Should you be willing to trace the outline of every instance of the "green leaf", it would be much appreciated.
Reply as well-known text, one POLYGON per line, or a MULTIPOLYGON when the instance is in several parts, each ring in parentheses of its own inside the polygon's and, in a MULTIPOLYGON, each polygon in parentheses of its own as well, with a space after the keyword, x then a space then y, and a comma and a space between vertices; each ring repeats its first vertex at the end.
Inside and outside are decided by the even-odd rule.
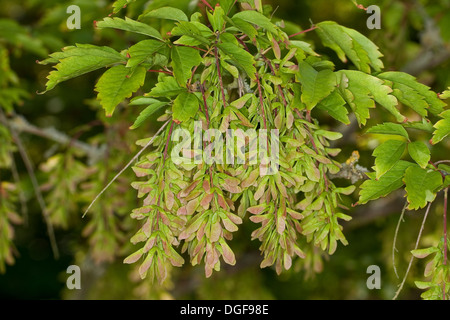
POLYGON ((188 79, 192 76, 192 68, 199 65, 202 61, 202 58, 198 50, 189 47, 179 46, 174 46, 171 53, 172 61, 173 72, 175 77, 178 82, 182 87, 186 87, 188 79))
POLYGON ((237 45, 231 42, 225 42, 218 44, 219 49, 225 54, 230 57, 230 59, 236 63, 238 67, 245 71, 252 80, 256 80, 256 68, 254 67, 255 61, 253 55, 241 48, 237 45))
POLYGON ((406 141, 392 140, 387 140, 376 148, 372 154, 376 157, 375 162, 376 178, 378 179, 395 166, 402 156, 406 149, 407 145, 406 141))
POLYGON ((445 100, 450 98, 450 88, 449 86, 448 90, 444 91, 443 93, 439 95, 439 98, 445 100))
POLYGON ((409 128, 419 130, 421 130, 432 134, 434 131, 433 125, 430 120, 429 122, 427 119, 423 118, 422 121, 408 122, 403 124, 405 128, 409 128))
POLYGON ((142 63, 147 61, 155 55, 155 53, 162 53, 167 50, 167 46, 165 43, 154 40, 143 40, 129 48, 128 52, 129 56, 129 61, 128 59, 127 67, 134 67, 142 63))
POLYGON ((150 97, 171 97, 179 94, 185 91, 186 91, 186 89, 181 87, 178 83, 175 78, 170 76, 167 76, 162 78, 155 86, 151 91, 150 93, 145 94, 145 96, 150 97))
POLYGON ((135 92, 144 84, 146 73, 146 69, 143 67, 139 67, 134 70, 123 65, 118 65, 111 68, 103 74, 97 83, 95 88, 98 93, 98 98, 108 117, 112 115, 116 106, 125 99, 130 97, 135 92))
POLYGON ((173 104, 172 111, 173 109, 173 119, 176 121, 183 122, 187 121, 191 118, 195 117, 195 116, 198 111, 199 107, 199 102, 195 94, 188 92, 183 92, 176 98, 173 104))
POLYGON ((403 186, 403 177, 407 168, 415 165, 410 162, 400 160, 386 173, 378 180, 373 179, 367 180, 361 185, 359 204, 364 204, 370 201, 375 200, 381 197, 384 197, 403 186))
POLYGON ((429 86, 417 82, 416 78, 406 73, 400 72, 385 72, 378 75, 379 78, 392 82, 393 94, 402 103, 415 111, 422 116, 427 116, 427 110, 436 115, 442 112, 445 105, 445 103, 441 101, 436 93, 430 90, 429 86))
POLYGON ((46 92, 53 89, 58 84, 62 82, 101 68, 126 61, 125 57, 113 49, 108 47, 101 47, 90 45, 77 44, 77 45, 64 48, 62 52, 51 54, 50 57, 54 57, 59 60, 59 63, 55 66, 56 70, 50 72, 46 86, 46 92))
POLYGON ((160 109, 168 104, 167 102, 157 102, 159 103, 154 103, 150 105, 141 112, 134 123, 130 128, 131 130, 135 129, 139 127, 153 114, 160 109))
POLYGON ((277 34, 277 30, 275 25, 271 22, 269 18, 268 18, 262 14, 256 11, 252 11, 248 10, 247 11, 243 11, 236 14, 231 18, 233 19, 238 18, 243 20, 249 23, 254 24, 265 29, 273 34, 277 34))
POLYGON ((429 149, 426 145, 426 144, 420 141, 416 141, 411 143, 408 145, 408 151, 413 160, 421 167, 426 168, 431 158, 431 153, 429 149))
POLYGON ((441 174, 439 172, 432 170, 426 170, 421 168, 417 166, 412 166, 407 169, 405 173, 404 182, 406 186, 405 189, 407 193, 407 199, 409 203, 408 210, 416 210, 422 208, 426 206, 428 202, 432 202, 436 197, 436 190, 441 186, 443 182, 441 174))
POLYGON ((444 139, 449 135, 450 135, 450 110, 446 110, 446 111, 440 114, 440 115, 443 119, 437 122, 434 126, 435 130, 433 134, 432 143, 433 145, 438 143, 444 139))
POLYGON ((212 31, 208 27, 201 23, 193 21, 189 22, 182 21, 177 24, 178 25, 171 30, 172 36, 180 36, 182 37, 173 43, 178 44, 196 46, 203 44, 210 45, 208 38, 214 35, 212 31))
POLYGON ((351 60, 358 69, 366 73, 371 73, 371 67, 376 71, 381 71, 383 64, 379 57, 383 56, 379 51, 377 46, 366 37, 355 30, 341 26, 334 22, 330 21, 327 21, 316 24, 317 28, 316 30, 324 45, 330 48, 336 52, 341 61, 347 62, 346 56, 351 60))
POLYGON ((217 6, 212 14, 208 11, 207 10, 208 19, 212 26, 214 31, 221 31, 224 26, 225 22, 224 18, 225 14, 224 10, 222 7, 218 6, 218 8, 217 6))
POLYGON ((112 28, 131 32, 145 35, 159 40, 163 40, 162 36, 157 30, 150 26, 144 23, 136 21, 132 19, 125 17, 125 20, 117 17, 111 18, 107 17, 102 21, 96 22, 96 27, 100 29, 107 28, 112 28))
POLYGON ((113 3, 113 12, 114 14, 117 13, 127 5, 130 3, 137 1, 135 0, 118 0, 113 3))
POLYGON ((366 133, 377 134, 396 135, 401 136, 409 140, 409 136, 407 131, 406 130, 402 125, 394 123, 383 123, 369 129, 366 133))
POLYGON ((245 21, 239 18, 235 18, 231 19, 227 17, 225 19, 231 24, 238 29, 244 33, 250 38, 248 39, 254 40, 258 34, 257 30, 255 28, 252 24, 245 21))
POLYGON ((235 0, 219 0, 219 3, 221 7, 222 7, 225 12, 227 15, 232 8, 235 3, 235 0))
POLYGON ((327 111, 330 116, 339 121, 347 125, 351 123, 348 117, 348 111, 345 106, 346 102, 338 92, 339 91, 335 90, 327 97, 320 102, 317 106, 319 109, 327 111))
POLYGON ((398 102, 396 98, 392 95, 392 89, 384 84, 384 81, 375 77, 359 71, 351 70, 341 70, 336 73, 340 79, 340 83, 339 87, 344 98, 353 110, 360 125, 365 125, 370 115, 369 111, 371 108, 375 108, 375 102, 376 102, 394 115, 398 122, 403 122, 407 119, 396 109, 398 102))
POLYGON ((140 16, 139 19, 140 20, 143 18, 151 18, 164 19, 178 21, 189 21, 188 17, 187 16, 183 11, 177 8, 169 7, 163 7, 151 11, 140 16))
POLYGON ((314 69, 311 65, 306 62, 300 62, 299 67, 299 71, 298 76, 300 81, 302 85, 302 101, 308 108, 308 110, 312 110, 319 102, 329 95, 335 89, 336 85, 336 78, 332 70, 326 69, 319 72, 314 69))
POLYGON ((151 104, 159 103, 160 101, 156 99, 139 96, 134 98, 130 101, 129 106, 138 106, 147 105, 147 106, 151 104))

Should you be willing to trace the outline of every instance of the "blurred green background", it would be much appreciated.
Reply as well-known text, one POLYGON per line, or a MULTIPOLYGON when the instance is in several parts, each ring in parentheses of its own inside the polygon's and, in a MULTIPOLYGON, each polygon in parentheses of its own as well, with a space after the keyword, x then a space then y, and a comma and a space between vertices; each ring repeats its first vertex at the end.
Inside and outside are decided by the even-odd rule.
MULTIPOLYGON (((223 270, 205 280, 202 268, 186 266, 173 272, 172 278, 163 288, 139 279, 130 266, 121 264, 130 247, 127 241, 136 227, 128 216, 136 201, 134 191, 128 186, 134 178, 132 172, 128 172, 85 219, 80 218, 82 211, 103 184, 90 192, 69 193, 57 203, 68 220, 66 225, 55 226, 55 233, 60 253, 59 259, 54 259, 40 210, 20 156, 15 156, 21 179, 20 190, 25 194, 28 214, 27 222, 14 226, 15 263, 6 267, 6 272, 0 275, 0 299, 164 299, 169 298, 194 299, 392 299, 400 280, 395 276, 391 255, 395 229, 403 204, 401 192, 366 206, 349 209, 354 220, 345 225, 344 231, 350 244, 346 247, 340 246, 332 257, 313 256, 314 260, 298 261, 293 269, 278 277, 273 269, 259 269, 258 242, 249 240, 254 226, 245 223, 232 243, 237 253, 237 265, 223 270), (66 290, 67 267, 72 264, 81 265, 83 290, 66 290), (381 290, 368 290, 366 268, 377 264, 381 269, 381 290), (88 232, 87 225, 96 230, 88 232), (118 201, 116 194, 123 195, 118 201)), ((100 20, 112 11, 112 1, 102 0, 59 1, 53 0, 28 0, 16 1, 0 0, 0 47, 7 53, 0 56, 0 64, 3 75, 12 70, 18 80, 10 84, 29 94, 14 105, 15 112, 25 117, 31 123, 42 128, 52 127, 68 135, 95 145, 107 144, 110 149, 109 158, 97 166, 91 181, 106 181, 126 163, 137 150, 132 142, 155 131, 156 123, 133 132, 126 131, 137 110, 126 111, 107 120, 95 100, 94 86, 99 74, 95 72, 66 82, 44 95, 36 94, 45 88, 46 77, 51 68, 35 63, 65 46, 81 43, 111 46, 120 51, 141 38, 111 30, 94 30, 93 21, 100 20), (66 8, 73 3, 81 8, 81 30, 68 30, 66 26, 66 8)), ((364 6, 375 4, 381 8, 381 30, 369 30, 365 24, 369 15, 350 0, 274 0, 263 2, 272 7, 265 10, 285 22, 287 32, 291 34, 310 27, 312 23, 332 20, 363 33, 379 46, 384 56, 385 69, 407 71, 438 93, 450 86, 450 0, 421 0, 357 1, 364 6)), ((20 135, 34 164, 40 185, 59 186, 70 173, 63 164, 79 161, 80 165, 72 174, 88 174, 89 170, 80 157, 41 137, 24 133, 20 135), (59 176, 50 180, 44 164, 56 170, 48 161, 57 154, 66 154, 59 176)), ((401 279, 405 271, 419 230, 423 212, 407 212, 398 236, 396 264, 401 279)), ((332 129, 345 131, 345 138, 339 145, 346 155, 357 149, 361 155, 360 164, 369 168, 373 163, 371 156, 374 145, 370 138, 361 135, 362 130, 354 126, 343 129, 329 119, 323 119, 332 129)), ((187 10, 195 9, 197 1, 169 0, 137 1, 118 14, 136 18, 143 7, 171 5, 187 10)), ((426 226, 422 244, 434 244, 441 236, 442 200, 434 207, 426 226)), ((421 291, 414 288, 413 279, 422 279, 423 261, 415 261, 401 299, 419 299, 421 291)), ((317 52, 330 57, 338 68, 348 67, 338 60, 334 53, 320 45, 314 31, 298 37, 314 44, 317 52)), ((449 154, 450 146, 445 145, 433 150, 433 158, 442 159, 449 154)), ((384 122, 385 114, 374 110, 370 124, 384 122)), ((0 180, 11 180, 11 174, 0 168, 0 180)), ((48 202, 53 201, 46 189, 42 188, 48 202)), ((348 199, 349 208, 357 199, 348 199)), ((85 190, 78 184, 74 190, 85 190)))

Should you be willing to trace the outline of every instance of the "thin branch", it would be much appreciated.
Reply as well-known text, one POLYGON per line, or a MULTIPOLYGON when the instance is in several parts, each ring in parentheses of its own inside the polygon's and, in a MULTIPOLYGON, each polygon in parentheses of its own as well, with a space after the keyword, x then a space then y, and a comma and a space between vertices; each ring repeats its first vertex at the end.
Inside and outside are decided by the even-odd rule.
POLYGON ((31 181, 35 195, 42 212, 45 221, 50 242, 53 254, 55 259, 59 259, 59 253, 54 232, 53 227, 51 223, 49 213, 42 194, 40 190, 40 187, 35 174, 32 163, 24 146, 19 136, 17 131, 9 124, 4 113, 0 107, 0 119, 3 124, 8 128, 21 156, 31 181))
MULTIPOLYGON (((21 207, 21 216, 23 217, 25 226, 29 225, 28 224, 28 210, 26 202, 26 200, 24 192, 19 192, 19 194, 18 194, 21 207)), ((14 156, 12 152, 9 152, 9 156, 11 160, 11 169, 12 175, 16 185, 20 184, 20 178, 15 160, 14 161, 14 156)))
POLYGON ((147 70, 147 72, 158 73, 162 73, 167 74, 173 76, 173 73, 168 71, 160 70, 155 70, 149 69, 151 70, 147 70))
POLYGON ((95 198, 88 207, 84 213, 82 217, 84 218, 85 216, 94 204, 100 197, 112 184, 119 176, 123 174, 123 172, 131 166, 140 156, 154 141, 157 137, 172 120, 167 120, 162 126, 149 142, 138 152, 122 170, 110 181, 107 185, 95 198))
POLYGON ((205 0, 201 0, 203 4, 204 4, 208 7, 213 11, 214 11, 214 8, 205 0))
POLYGON ((396 248, 397 237, 398 235, 401 222, 405 220, 403 218, 406 211, 408 205, 408 201, 406 201, 404 207, 403 207, 401 215, 397 224, 397 225, 394 237, 392 249, 392 261, 395 274, 399 280, 399 277, 396 266, 395 261, 395 252, 398 251, 396 248))
POLYGON ((52 128, 40 128, 36 126, 29 123, 24 117, 19 115, 15 115, 15 116, 7 121, 10 128, 19 133, 24 132, 38 136, 58 143, 65 146, 70 146, 80 150, 87 154, 91 161, 99 158, 103 154, 103 150, 78 140, 75 140, 69 136, 52 128))
POLYGON ((435 164, 436 166, 440 164, 447 163, 449 163, 450 165, 450 160, 440 160, 442 161, 435 162, 435 164))
MULTIPOLYGON (((419 233, 415 246, 414 250, 417 250, 422 234, 428 214, 429 214, 432 203, 430 202, 426 210, 424 217, 419 233)), ((396 300, 401 291, 402 290, 405 283, 414 259, 414 256, 412 255, 411 259, 410 259, 408 267, 402 282, 393 299, 394 300, 396 300)))
POLYGON ((318 28, 317 26, 314 26, 310 28, 294 34, 290 35, 289 38, 295 37, 295 36, 303 34, 314 30, 318 28))
MULTIPOLYGON (((448 244, 447 227, 447 217, 448 197, 448 188, 449 190, 448 186, 444 191, 444 211, 443 215, 444 235, 444 244, 443 248, 444 252, 444 259, 443 263, 446 267, 447 264, 448 256, 447 257, 448 251, 448 247, 447 249, 448 244)), ((445 279, 443 282, 443 300, 446 300, 446 288, 445 279)))
POLYGON ((173 121, 172 120, 171 125, 168 134, 164 151, 163 156, 163 162, 164 164, 167 158, 168 150, 168 149, 170 141, 170 138, 172 134, 172 132, 174 125, 175 122, 173 121))
POLYGON ((218 48, 216 44, 215 49, 215 57, 217 70, 219 81, 221 91, 223 102, 224 108, 227 106, 226 101, 226 99, 224 89, 223 81, 220 69, 220 62, 218 52, 218 48))

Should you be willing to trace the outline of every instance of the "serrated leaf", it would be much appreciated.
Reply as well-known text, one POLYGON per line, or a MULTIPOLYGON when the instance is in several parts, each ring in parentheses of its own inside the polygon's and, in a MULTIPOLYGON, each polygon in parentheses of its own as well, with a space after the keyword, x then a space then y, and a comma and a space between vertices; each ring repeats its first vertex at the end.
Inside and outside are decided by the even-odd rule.
POLYGON ((236 63, 238 67, 245 71, 252 80, 256 80, 256 68, 254 67, 255 61, 253 55, 241 48, 237 45, 231 42, 223 42, 218 45, 219 49, 225 54, 230 57, 230 59, 236 63))
POLYGON ((167 103, 165 102, 158 102, 150 105, 141 112, 134 123, 130 128, 132 130, 137 128, 141 126, 150 116, 163 107, 167 105, 167 103))
POLYGON ((370 115, 369 111, 371 108, 375 108, 375 102, 376 102, 392 114, 393 114, 398 122, 403 122, 407 119, 396 109, 398 102, 396 98, 392 95, 392 89, 384 84, 384 81, 375 77, 359 71, 351 70, 341 70, 336 73, 340 79, 340 88, 342 95, 354 112, 360 125, 365 125, 370 115))
POLYGON ((220 6, 217 6, 212 14, 208 11, 207 10, 208 19, 214 31, 221 31, 225 23, 224 17, 225 15, 224 9, 220 6))
POLYGON ((155 53, 161 52, 168 47, 165 43, 154 40, 143 40, 134 45, 130 47, 128 51, 129 59, 126 67, 134 67, 144 62, 148 61, 151 57, 153 57, 155 53))
POLYGON ((273 34, 277 34, 277 30, 275 25, 271 22, 269 18, 268 18, 262 14, 256 11, 252 11, 248 10, 247 11, 243 11, 235 14, 232 19, 238 18, 243 20, 249 23, 254 24, 265 29, 273 34))
POLYGON ((335 119, 347 125, 351 123, 348 116, 348 111, 345 106, 346 102, 339 93, 335 89, 329 96, 325 98, 320 102, 318 103, 317 108, 328 112, 329 115, 335 119))
POLYGON ((400 160, 386 173, 378 180, 373 179, 367 180, 361 185, 359 204, 364 204, 370 201, 375 200, 381 197, 384 197, 403 186, 403 177, 407 168, 415 165, 410 162, 400 160))
POLYGON ((118 65, 111 68, 103 74, 97 83, 95 89, 98 93, 98 98, 108 117, 112 115, 116 106, 125 99, 130 97, 135 92, 144 84, 146 73, 146 69, 142 67, 139 67, 133 70, 123 65, 118 65))
POLYGON ((171 55, 173 71, 174 75, 180 86, 185 87, 188 80, 192 74, 192 68, 199 65, 202 61, 199 51, 193 48, 181 46, 173 46, 171 55))
POLYGON ((146 94, 145 95, 145 96, 154 97, 171 97, 179 94, 186 91, 186 89, 181 87, 178 83, 174 77, 165 77, 160 81, 159 81, 151 91, 150 93, 146 94))
POLYGON ((412 166, 407 169, 405 173, 404 182, 406 186, 405 189, 407 193, 407 199, 409 203, 408 210, 416 210, 422 208, 426 206, 428 202, 432 202, 436 197, 436 190, 441 186, 443 182, 441 174, 439 172, 432 170, 426 170, 421 168, 417 166, 412 166))
POLYGON ((111 18, 107 17, 102 21, 96 22, 96 27, 100 29, 107 28, 112 28, 131 32, 145 35, 159 40, 163 40, 161 34, 154 28, 147 24, 125 17, 125 20, 117 17, 111 18))
POLYGON ((176 98, 173 104, 172 111, 173 109, 173 119, 177 121, 184 122, 195 116, 199 109, 199 102, 195 94, 188 92, 183 92, 176 98))
POLYGON ((113 13, 117 13, 125 7, 130 3, 131 3, 137 0, 118 0, 113 3, 113 13))
POLYGON ((448 90, 444 91, 443 93, 439 95, 439 98, 445 100, 450 98, 450 88, 449 86, 448 90))
POLYGON ((394 90, 393 95, 397 97, 399 101, 414 110, 422 116, 427 116, 427 110, 436 115, 442 112, 445 105, 445 103, 441 101, 435 92, 431 91, 429 87, 418 82, 415 77, 403 72, 385 72, 378 75, 380 79, 388 80, 392 82, 392 87, 394 90))
POLYGON ((376 148, 372 155, 376 157, 375 162, 376 178, 378 179, 392 168, 401 158, 406 149, 407 145, 406 141, 392 140, 387 140, 376 148))
POLYGON ((308 62, 300 62, 299 67, 299 71, 298 76, 299 80, 302 85, 302 102, 307 106, 308 110, 312 110, 317 104, 330 94, 335 89, 336 85, 336 78, 332 70, 327 69, 317 72, 308 62))
POLYGON ((416 141, 411 143, 408 145, 408 151, 413 160, 421 167, 426 168, 431 158, 431 153, 429 149, 426 144, 420 141, 416 141))
POLYGON ((139 19, 140 20, 143 18, 151 18, 164 19, 178 21, 189 21, 188 17, 187 16, 183 11, 177 8, 169 7, 163 7, 151 11, 140 16, 139 19))
POLYGON ((180 44, 184 45, 197 46, 203 44, 209 45, 210 41, 209 42, 208 38, 214 35, 212 31, 208 27, 201 23, 193 21, 189 22, 182 21, 177 24, 177 26, 173 28, 171 32, 173 36, 182 36, 178 40, 173 43, 176 44, 180 44))
POLYGON ((396 135, 401 136, 409 140, 409 136, 407 131, 406 130, 402 125, 394 123, 383 123, 369 129, 366 133, 377 134, 396 135))
POLYGON ((371 73, 371 67, 375 71, 379 71, 383 68, 383 64, 380 59, 383 55, 379 52, 378 47, 365 36, 353 29, 351 29, 341 26, 334 22, 330 21, 326 21, 317 24, 317 29, 316 30, 324 45, 330 48, 336 52, 341 61, 346 62, 348 57, 358 69, 366 73, 371 73))
POLYGON ((255 28, 252 24, 245 21, 239 18, 233 18, 231 19, 226 17, 225 19, 238 29, 248 36, 251 40, 255 39, 258 34, 257 30, 255 28))
POLYGON ((58 84, 62 82, 96 70, 108 66, 126 61, 122 55, 113 49, 108 47, 101 47, 90 45, 77 44, 76 46, 67 47, 63 49, 63 52, 55 53, 49 56, 54 57, 60 62, 55 66, 56 70, 50 72, 46 86, 46 92, 53 89, 58 84))
POLYGON ((450 135, 450 110, 448 110, 440 114, 440 115, 443 119, 437 122, 434 126, 435 130, 433 134, 432 143, 432 144, 436 144, 440 142, 448 136, 450 135))

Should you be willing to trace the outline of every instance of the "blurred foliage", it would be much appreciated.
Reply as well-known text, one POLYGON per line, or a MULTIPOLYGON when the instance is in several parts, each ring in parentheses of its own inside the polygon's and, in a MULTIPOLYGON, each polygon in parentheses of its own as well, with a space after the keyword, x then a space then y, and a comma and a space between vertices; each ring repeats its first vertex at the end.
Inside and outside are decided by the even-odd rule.
MULTIPOLYGON (((303 263, 309 267, 300 271, 292 270, 278 277, 273 269, 259 270, 258 243, 246 244, 238 239, 249 238, 254 229, 246 225, 236 237, 236 261, 244 261, 205 280, 201 271, 188 266, 173 272, 172 278, 161 287, 146 280, 140 281, 137 271, 121 262, 132 249, 127 239, 138 230, 129 217, 129 213, 136 205, 135 195, 129 186, 135 175, 128 171, 107 191, 88 215, 82 220, 81 213, 86 206, 138 150, 130 142, 155 132, 158 126, 154 123, 147 124, 134 131, 127 130, 138 114, 138 109, 129 108, 107 119, 94 97, 93 85, 100 75, 95 72, 63 83, 45 95, 37 95, 44 90, 49 67, 38 65, 34 61, 46 59, 49 54, 74 43, 87 43, 122 48, 141 40, 140 36, 110 29, 97 30, 92 21, 101 19, 113 11, 112 1, 100 0, 50 1, 36 0, 0 1, 0 103, 7 115, 22 114, 33 124, 43 128, 51 127, 106 151, 103 158, 91 160, 85 152, 22 132, 21 138, 35 167, 48 207, 61 256, 56 261, 52 255, 46 227, 24 165, 4 127, 0 127, 0 272, 7 270, 0 278, 0 297, 24 299, 28 298, 147 299, 193 298, 198 299, 390 299, 394 294, 407 267, 424 212, 408 212, 397 236, 396 266, 400 279, 395 276, 392 260, 392 248, 396 225, 403 206, 403 193, 399 192, 363 208, 350 208, 358 199, 349 199, 347 205, 354 220, 343 226, 350 246, 339 248, 332 257, 311 255, 312 259, 303 263), (75 292, 65 289, 66 269, 71 263, 82 267, 82 292, 75 292), (379 265, 382 271, 382 290, 367 290, 368 265, 379 265), (68 30, 66 9, 71 3, 81 7, 81 30, 68 30), (23 193, 28 211, 23 209, 24 204, 17 201, 18 193, 23 193), (12 167, 16 167, 21 182, 15 180, 12 167), (94 166, 87 165, 90 160, 94 161, 94 166), (5 266, 2 260, 12 265, 5 266)), ((264 2, 272 5, 274 16, 285 21, 287 32, 292 34, 325 20, 332 20, 363 33, 381 48, 385 70, 409 70, 422 82, 437 92, 443 92, 450 84, 450 58, 444 54, 450 50, 450 0, 392 0, 377 1, 382 13, 382 30, 368 30, 366 26, 367 13, 349 0, 310 0, 298 1, 278 0, 264 2)), ((371 135, 362 135, 355 126, 341 127, 325 116, 322 122, 344 133, 343 155, 358 149, 361 155, 359 163, 367 168, 373 166, 372 151, 380 142, 371 135)), ((197 1, 179 0, 138 0, 117 14, 136 18, 141 11, 168 5, 192 12, 197 1)), ((435 246, 441 239, 443 205, 440 197, 432 208, 424 232, 421 248, 435 246)), ((414 284, 414 279, 422 279, 427 259, 415 260, 401 297, 407 299, 419 299, 421 292, 414 284)), ((448 140, 433 149, 433 159, 447 159, 450 148, 448 140)), ((319 45, 317 40, 314 50, 328 57, 340 68, 343 64, 332 51, 319 45)), ((376 110, 371 113, 370 125, 386 122, 389 118, 386 112, 376 110)), ((361 1, 365 7, 373 3, 369 0, 361 1)), ((318 40, 312 33, 309 39, 318 40)))

